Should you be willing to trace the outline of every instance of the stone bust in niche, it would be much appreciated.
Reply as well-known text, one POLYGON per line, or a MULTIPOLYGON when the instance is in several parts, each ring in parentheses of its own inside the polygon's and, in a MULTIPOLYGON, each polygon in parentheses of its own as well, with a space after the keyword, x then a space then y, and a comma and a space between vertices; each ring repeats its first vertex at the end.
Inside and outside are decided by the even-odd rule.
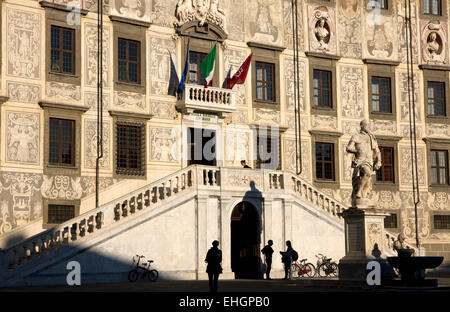
POLYGON ((438 41, 438 34, 435 32, 431 32, 428 37, 427 44, 427 49, 431 55, 433 59, 434 60, 438 58, 439 58, 441 47, 439 42, 438 41))
POLYGON ((323 49, 327 49, 328 47, 328 42, 330 37, 329 35, 330 33, 326 26, 326 20, 322 17, 317 23, 315 29, 315 35, 319 43, 319 48, 323 49))

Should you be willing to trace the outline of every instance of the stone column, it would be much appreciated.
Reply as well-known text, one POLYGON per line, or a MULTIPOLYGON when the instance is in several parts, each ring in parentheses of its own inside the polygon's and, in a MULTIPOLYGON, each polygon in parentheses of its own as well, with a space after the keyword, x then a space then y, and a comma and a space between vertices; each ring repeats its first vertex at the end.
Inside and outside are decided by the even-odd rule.
POLYGON ((339 279, 366 282, 367 272, 367 263, 371 261, 376 261, 380 263, 381 267, 381 279, 392 279, 392 269, 383 258, 384 254, 384 242, 385 240, 384 219, 388 214, 384 213, 377 209, 372 207, 363 209, 355 208, 351 208, 343 212, 342 215, 345 221, 345 256, 339 262, 339 279))

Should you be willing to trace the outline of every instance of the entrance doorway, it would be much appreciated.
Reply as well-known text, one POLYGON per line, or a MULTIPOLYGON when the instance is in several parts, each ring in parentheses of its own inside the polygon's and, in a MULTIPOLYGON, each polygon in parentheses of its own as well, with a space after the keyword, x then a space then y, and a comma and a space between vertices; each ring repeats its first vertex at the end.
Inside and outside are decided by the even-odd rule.
POLYGON ((241 202, 233 210, 231 218, 231 267, 236 279, 254 279, 259 278, 260 273, 259 266, 260 255, 259 244, 259 216, 256 208, 251 204, 247 202, 241 202))
POLYGON ((193 128, 189 127, 187 133, 187 138, 188 154, 187 165, 199 164, 201 165, 216 166, 216 131, 214 130, 198 128, 193 128))

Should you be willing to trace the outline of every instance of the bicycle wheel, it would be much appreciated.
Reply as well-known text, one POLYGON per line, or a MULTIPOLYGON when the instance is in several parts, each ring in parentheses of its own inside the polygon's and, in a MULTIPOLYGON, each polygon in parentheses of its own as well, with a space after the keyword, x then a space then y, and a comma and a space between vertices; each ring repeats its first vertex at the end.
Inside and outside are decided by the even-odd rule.
POLYGON ((331 276, 336 277, 338 276, 338 267, 337 263, 332 263, 331 266, 331 273, 330 271, 331 276))
POLYGON ((155 282, 158 278, 159 275, 157 270, 153 269, 151 270, 147 273, 148 277, 149 280, 153 282, 155 282))
POLYGON ((131 270, 128 274, 128 279, 130 282, 134 282, 138 279, 139 275, 138 271, 136 270, 138 269, 133 269, 135 270, 131 270))
POLYGON ((318 271, 318 275, 321 277, 327 277, 328 273, 327 275, 328 269, 326 263, 324 263, 320 265, 317 270, 318 271))
POLYGON ((313 264, 312 263, 308 263, 305 265, 306 275, 310 278, 311 278, 315 276, 316 274, 316 270, 313 264))

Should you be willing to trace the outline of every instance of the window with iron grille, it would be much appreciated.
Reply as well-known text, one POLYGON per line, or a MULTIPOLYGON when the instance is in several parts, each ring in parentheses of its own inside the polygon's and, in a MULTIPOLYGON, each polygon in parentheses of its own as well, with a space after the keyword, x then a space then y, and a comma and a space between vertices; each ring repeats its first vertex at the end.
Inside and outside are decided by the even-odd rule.
POLYGON ((274 77, 275 65, 270 63, 256 62, 255 61, 256 79, 256 99, 266 101, 274 101, 275 97, 274 81, 274 77))
POLYGON ((332 97, 331 76, 331 72, 322 70, 313 70, 313 88, 314 102, 314 106, 323 107, 327 107, 332 108, 332 97))
POLYGON ((395 213, 391 213, 390 215, 385 217, 384 222, 384 227, 387 228, 398 228, 398 223, 397 214, 395 213))
POLYGON ((442 15, 442 5, 441 0, 424 0, 424 13, 427 14, 438 15, 442 15))
POLYGON ((448 154, 447 150, 431 150, 430 153, 431 174, 431 178, 432 184, 444 185, 448 184, 448 154))
POLYGON ((372 80, 372 110, 375 112, 379 112, 392 113, 391 96, 390 83, 390 78, 386 77, 377 77, 373 76, 371 80, 372 80))
POLYGON ((63 205, 49 204, 48 207, 48 219, 47 223, 52 224, 59 224, 71 219, 75 217, 75 206, 73 205, 63 205))
POLYGON ((315 146, 316 148, 315 153, 316 151, 316 178, 322 180, 335 180, 334 173, 334 144, 330 143, 326 143, 316 142, 315 146))
POLYGON ((445 86, 443 82, 438 82, 428 81, 428 90, 427 94, 428 104, 428 115, 437 116, 446 116, 445 107, 445 86))
POLYGON ((125 125, 117 124, 117 152, 116 171, 117 173, 134 174, 142 174, 142 126, 137 126, 125 125))
POLYGON ((450 215, 434 215, 434 229, 437 229, 450 230, 450 215))
POLYGON ((376 171, 376 180, 382 182, 390 182, 394 183, 395 182, 394 175, 394 148, 392 147, 379 147, 381 156, 382 166, 379 170, 376 171))
POLYGON ((204 85, 206 84, 206 80, 204 75, 200 70, 200 66, 208 54, 193 51, 189 51, 189 75, 188 80, 190 84, 204 85))
POLYGON ((140 82, 140 42, 137 41, 119 38, 118 41, 118 81, 137 84, 141 83, 140 82))
POLYGON ((74 74, 75 70, 75 30, 56 26, 51 25, 51 59, 50 70, 53 72, 69 74, 74 74))
POLYGON ((49 164, 59 165, 72 166, 75 164, 75 121, 73 120, 60 119, 54 118, 50 118, 49 123, 49 164))

